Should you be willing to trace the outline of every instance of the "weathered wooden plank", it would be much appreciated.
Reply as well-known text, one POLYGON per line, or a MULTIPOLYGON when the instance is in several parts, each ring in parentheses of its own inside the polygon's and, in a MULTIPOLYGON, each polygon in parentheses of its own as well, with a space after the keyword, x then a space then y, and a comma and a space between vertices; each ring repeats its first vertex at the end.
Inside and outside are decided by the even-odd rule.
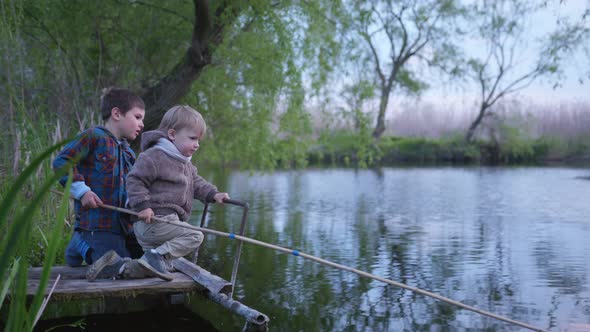
MULTIPOLYGON (((109 296, 135 296, 139 294, 155 294, 178 293, 189 292, 198 290, 204 286, 199 287, 193 279, 181 273, 174 273, 174 280, 169 282, 156 278, 152 278, 125 280, 121 279, 115 280, 98 280, 94 282, 89 282, 85 279, 61 279, 58 283, 52 295, 52 301, 68 300, 74 298, 89 298, 109 296)), ((37 290, 39 283, 39 279, 29 279, 27 291, 28 295, 33 295, 37 290)), ((55 279, 51 278, 48 285, 52 285, 55 279)), ((48 293, 50 287, 47 287, 46 294, 48 293)))
MULTIPOLYGON (((56 279, 57 275, 61 275, 60 279, 85 279, 85 275, 88 268, 88 266, 75 267, 63 266, 55 266, 51 268, 50 278, 56 279)), ((28 274, 29 272, 29 279, 40 279, 43 267, 35 267, 29 269, 28 274)))
MULTIPOLYGON (((141 294, 168 294, 198 291, 208 291, 214 294, 229 294, 232 288, 229 282, 215 275, 183 258, 179 258, 172 263, 179 272, 174 273, 174 280, 169 282, 156 278, 135 279, 99 280, 88 282, 85 278, 87 267, 54 266, 51 271, 50 278, 46 292, 47 293, 57 276, 61 276, 52 296, 52 300, 56 301, 69 300, 76 298, 91 298, 109 296, 135 296, 141 294)), ((43 267, 30 268, 27 293, 31 295, 35 294, 39 284, 39 280, 43 267)))
MULTIPOLYGON (((183 258, 179 258, 173 262, 175 268, 179 271, 174 273, 174 280, 169 282, 156 278, 135 279, 127 280, 123 279, 111 280, 105 279, 88 282, 85 277, 87 267, 72 268, 65 266, 58 266, 52 267, 51 276, 45 293, 47 294, 59 274, 60 280, 53 291, 49 305, 44 315, 44 319, 111 312, 116 313, 141 310, 151 307, 157 307, 165 303, 173 303, 172 298, 176 298, 181 294, 186 298, 190 294, 203 296, 247 320, 247 325, 255 326, 257 330, 265 330, 269 320, 267 316, 228 297, 232 290, 231 283, 219 277, 183 258)), ((30 268, 27 292, 30 296, 35 294, 39 285, 42 268, 30 268)))
POLYGON ((216 275, 212 274, 206 270, 181 257, 173 261, 174 267, 179 271, 192 278, 195 282, 204 287, 213 294, 225 294, 227 295, 232 292, 232 284, 216 275))

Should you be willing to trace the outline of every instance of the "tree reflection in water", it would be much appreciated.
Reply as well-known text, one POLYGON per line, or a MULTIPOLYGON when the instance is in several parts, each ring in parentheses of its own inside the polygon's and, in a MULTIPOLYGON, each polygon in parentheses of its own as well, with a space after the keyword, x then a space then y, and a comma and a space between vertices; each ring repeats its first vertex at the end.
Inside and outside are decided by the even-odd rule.
MULTIPOLYGON (((246 236, 290 248, 442 295, 478 308, 545 328, 565 328, 571 322, 590 320, 588 281, 589 269, 584 259, 590 255, 590 245, 586 244, 590 231, 585 223, 590 211, 590 206, 581 203, 579 197, 588 197, 590 187, 570 186, 578 171, 574 169, 518 168, 391 168, 378 171, 339 169, 276 172, 272 174, 231 173, 214 179, 235 198, 248 201, 251 207, 246 236)), ((521 330, 505 323, 417 294, 303 259, 246 244, 242 256, 235 296, 271 317, 271 331, 402 331, 521 330)), ((203 254, 211 257, 208 268, 229 279, 236 242, 207 236, 203 254)), ((241 212, 215 206, 209 219, 212 227, 227 231, 237 231, 241 212)))

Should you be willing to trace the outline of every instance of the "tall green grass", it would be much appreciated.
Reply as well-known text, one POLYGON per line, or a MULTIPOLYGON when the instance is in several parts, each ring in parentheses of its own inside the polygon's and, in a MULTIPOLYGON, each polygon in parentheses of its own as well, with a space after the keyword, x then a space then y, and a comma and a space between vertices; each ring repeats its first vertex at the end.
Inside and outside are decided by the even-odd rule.
MULTIPOLYGON (((31 236, 35 230, 35 221, 39 216, 41 209, 51 190, 63 173, 53 175, 48 177, 38 187, 31 184, 38 180, 36 174, 40 168, 63 143, 52 146, 41 153, 8 185, 3 188, 3 197, 0 203, 0 265, 0 305, 7 314, 2 316, 3 329, 7 331, 32 331, 41 313, 46 290, 49 281, 50 271, 62 242, 62 233, 63 227, 60 221, 65 220, 69 204, 67 196, 60 199, 56 216, 57 222, 53 224, 46 238, 47 245, 43 261, 43 268, 38 286, 33 297, 28 297, 27 292, 29 261, 29 253, 33 237, 31 236)), ((69 192, 72 175, 66 185, 66 192, 69 192)), ((71 176, 71 167, 68 168, 71 176)))
MULTIPOLYGON (((51 161, 56 151, 47 152, 47 147, 57 143, 62 140, 61 133, 56 133, 56 118, 46 115, 39 115, 36 120, 26 115, 27 111, 20 107, 13 109, 23 116, 11 123, 11 127, 15 128, 19 134, 20 139, 15 141, 14 137, 0 137, 0 143, 3 147, 0 150, 8 158, 3 158, 0 162, 0 199, 14 195, 13 188, 19 184, 19 190, 22 194, 16 197, 19 201, 13 205, 18 206, 28 203, 45 181, 53 177, 54 173, 51 166, 51 161), (33 157, 46 155, 33 170, 29 177, 20 184, 13 183, 32 162, 33 157)), ((59 224, 62 225, 62 236, 59 245, 61 250, 65 245, 71 230, 63 219, 57 219, 57 210, 61 197, 52 195, 45 198, 43 202, 39 205, 33 229, 30 235, 30 243, 27 252, 22 254, 27 256, 29 264, 35 266, 42 266, 48 246, 48 234, 52 232, 56 220, 60 220, 59 224)), ((60 255, 56 263, 62 263, 64 258, 60 255)), ((71 219, 67 212, 65 219, 71 219)))

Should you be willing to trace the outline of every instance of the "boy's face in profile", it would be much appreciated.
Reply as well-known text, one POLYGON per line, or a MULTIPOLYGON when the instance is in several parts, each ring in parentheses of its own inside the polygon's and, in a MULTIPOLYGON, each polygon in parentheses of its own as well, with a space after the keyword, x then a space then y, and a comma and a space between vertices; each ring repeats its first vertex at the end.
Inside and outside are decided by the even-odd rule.
POLYGON ((116 126, 119 132, 119 138, 124 138, 130 141, 136 139, 144 128, 143 120, 145 115, 145 109, 137 107, 133 107, 133 108, 123 115, 124 114, 119 113, 118 117, 118 121, 116 122, 116 126))
POLYGON ((184 157, 191 157, 198 150, 199 146, 199 141, 202 135, 202 133, 199 129, 195 128, 183 128, 177 131, 173 129, 168 130, 168 136, 184 157))

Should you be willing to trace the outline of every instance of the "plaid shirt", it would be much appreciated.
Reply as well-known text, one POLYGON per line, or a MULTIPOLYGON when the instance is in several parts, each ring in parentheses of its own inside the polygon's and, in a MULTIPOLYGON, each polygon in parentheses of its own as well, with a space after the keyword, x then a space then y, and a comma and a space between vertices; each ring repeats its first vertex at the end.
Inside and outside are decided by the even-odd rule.
MULTIPOLYGON (((104 127, 93 127, 79 134, 73 141, 69 142, 53 161, 53 168, 57 170, 67 165, 69 161, 79 158, 73 170, 74 177, 72 181, 82 181, 106 204, 120 207, 124 207, 127 200, 126 187, 126 177, 135 161, 135 154, 130 148, 126 141, 118 142, 115 136, 104 127)), ((116 211, 101 208, 91 209, 83 208, 80 201, 76 200, 75 205, 76 218, 75 229, 89 231, 107 231, 119 234, 128 232, 132 227, 128 217, 116 211)), ((67 182, 67 176, 59 180, 63 186, 67 182)))

